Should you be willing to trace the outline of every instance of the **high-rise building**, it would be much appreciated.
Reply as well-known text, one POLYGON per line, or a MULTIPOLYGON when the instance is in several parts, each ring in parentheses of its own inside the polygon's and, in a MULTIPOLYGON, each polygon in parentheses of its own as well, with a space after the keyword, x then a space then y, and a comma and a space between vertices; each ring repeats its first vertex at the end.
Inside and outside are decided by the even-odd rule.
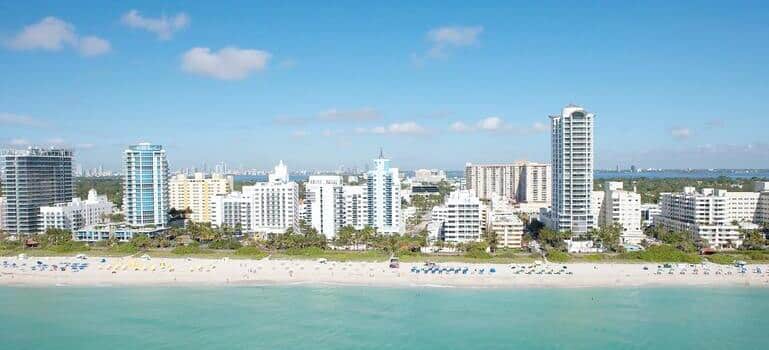
POLYGON ((151 225, 163 227, 167 225, 169 205, 168 166, 165 151, 161 145, 155 145, 148 143, 140 143, 128 147, 124 152, 123 203, 125 218, 127 223, 132 226, 147 226, 151 225))
POLYGON ((365 194, 366 190, 364 186, 345 185, 342 189, 343 193, 343 203, 344 207, 343 214, 343 222, 342 226, 349 226, 359 230, 365 228, 367 225, 367 204, 365 198, 365 194))
POLYGON ((5 229, 4 224, 4 220, 5 212, 4 214, 5 209, 6 201, 5 197, 0 196, 0 232, 4 232, 5 229))
POLYGON ((342 177, 335 175, 317 175, 315 176, 310 176, 306 184, 305 199, 307 207, 310 213, 310 222, 307 223, 329 239, 335 237, 337 230, 343 226, 344 222, 343 214, 344 204, 342 177))
POLYGON ((199 223, 206 223, 211 222, 211 204, 213 197, 221 195, 225 195, 231 192, 233 188, 233 177, 216 174, 207 177, 202 173, 195 173, 192 179, 182 174, 175 175, 169 182, 170 194, 170 207, 178 210, 191 209, 190 219, 194 222, 199 223))
POLYGON ((465 173, 465 188, 482 200, 491 200, 496 194, 510 201, 521 203, 539 204, 543 207, 549 207, 551 200, 551 165, 523 161, 518 161, 510 164, 466 164, 465 173))
POLYGON ((74 193, 73 170, 73 151, 64 149, 51 149, 29 148, 25 150, 11 150, 2 152, 2 192, 5 197, 4 221, 5 231, 13 235, 38 233, 40 226, 40 208, 58 203, 71 201, 74 193))
POLYGON ((366 173, 366 192, 364 193, 367 204, 367 209, 368 225, 374 228, 380 233, 400 233, 402 227, 401 220, 401 186, 398 169, 390 166, 391 160, 384 158, 380 151, 380 157, 374 160, 374 169, 366 173))
POLYGON ((552 175, 553 180, 552 193, 552 209, 546 222, 554 229, 561 231, 568 230, 575 236, 583 235, 595 226, 595 219, 591 210, 593 193, 594 143, 593 131, 594 125, 594 115, 575 105, 569 105, 563 108, 561 115, 551 115, 552 175))
POLYGON ((269 234, 274 233, 284 233, 287 229, 299 230, 299 205, 298 194, 299 190, 297 182, 290 182, 287 167, 281 162, 269 176, 269 182, 260 182, 250 186, 243 186, 242 192, 233 192, 225 196, 217 196, 212 200, 211 217, 212 224, 220 227, 225 225, 231 227, 240 226, 242 230, 248 232, 269 234))
POLYGON ((86 199, 75 198, 70 202, 62 203, 58 203, 52 206, 41 207, 40 211, 41 219, 41 226, 40 231, 44 233, 48 228, 63 229, 74 231, 85 227, 109 222, 109 215, 114 211, 114 204, 108 200, 105 195, 98 195, 95 189, 90 189, 86 199))

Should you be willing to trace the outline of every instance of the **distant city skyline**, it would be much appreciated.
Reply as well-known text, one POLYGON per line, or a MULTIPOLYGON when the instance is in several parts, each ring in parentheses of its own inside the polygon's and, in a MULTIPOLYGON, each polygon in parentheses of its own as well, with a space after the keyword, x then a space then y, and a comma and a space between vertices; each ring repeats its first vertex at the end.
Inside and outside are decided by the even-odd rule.
POLYGON ((765 43, 769 33, 769 3, 746 4, 705 1, 696 5, 663 1, 566 5, 559 2, 512 6, 502 1, 460 2, 301 4, 234 2, 226 6, 203 3, 145 1, 76 6, 71 2, 28 1, 3 3, 0 17, 0 148, 22 148, 32 145, 73 147, 76 161, 85 168, 120 169, 123 148, 141 141, 164 145, 172 170, 225 161, 232 166, 267 169, 281 159, 295 169, 363 168, 380 148, 402 169, 433 168, 460 170, 466 162, 480 163, 522 160, 547 163, 550 158, 549 116, 571 102, 596 113, 595 158, 597 169, 629 168, 769 168, 769 144, 765 120, 769 48, 765 43))

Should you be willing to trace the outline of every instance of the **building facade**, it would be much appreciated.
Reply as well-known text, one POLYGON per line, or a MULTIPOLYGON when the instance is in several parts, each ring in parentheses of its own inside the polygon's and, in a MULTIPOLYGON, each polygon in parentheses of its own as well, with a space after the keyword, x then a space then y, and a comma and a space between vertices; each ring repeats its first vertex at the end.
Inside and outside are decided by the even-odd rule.
POLYGON ((191 209, 190 220, 197 223, 206 223, 211 222, 211 211, 212 201, 214 197, 230 193, 233 189, 233 177, 219 174, 213 174, 208 178, 202 173, 195 173, 192 178, 179 174, 173 177, 169 182, 169 189, 170 207, 178 210, 191 209))
POLYGON ((128 147, 124 152, 123 201, 123 209, 126 222, 132 226, 156 226, 165 227, 168 221, 169 201, 168 172, 168 165, 165 151, 162 146, 148 143, 141 143, 128 147))
POLYGON ((660 205, 655 203, 645 203, 641 205, 641 217, 642 227, 645 228, 654 225, 654 218, 661 214, 660 205))
POLYGON ((375 168, 366 174, 366 189, 364 193, 367 207, 367 225, 374 228, 380 233, 389 234, 396 233, 400 233, 402 229, 401 214, 401 183, 398 169, 391 167, 391 160, 384 158, 380 153, 380 157, 374 160, 375 168))
POLYGON ((522 248, 524 229, 524 225, 522 221, 518 216, 514 207, 505 199, 499 196, 494 196, 491 201, 491 205, 488 215, 488 231, 497 234, 497 246, 503 248, 513 248, 518 249, 522 248))
POLYGON ((525 161, 520 161, 510 164, 466 164, 465 171, 465 188, 475 196, 483 200, 491 200, 496 194, 516 203, 522 203, 539 204, 539 207, 548 207, 551 203, 551 194, 552 172, 550 165, 525 161))
POLYGON ((362 186, 345 185, 342 190, 343 192, 343 203, 344 207, 343 218, 343 222, 342 226, 349 226, 359 230, 365 228, 368 222, 367 209, 367 202, 365 198, 366 188, 362 186))
POLYGON ((5 212, 4 214, 5 208, 5 197, 0 196, 0 232, 5 232, 4 222, 4 218, 5 212))
POLYGON ((441 235, 442 240, 451 243, 460 243, 473 242, 481 240, 483 232, 483 205, 478 197, 476 197, 466 190, 461 190, 450 193, 444 205, 445 210, 442 214, 444 219, 441 235))
POLYGON ((423 184, 436 184, 446 180, 446 175, 443 170, 433 169, 417 169, 415 173, 414 181, 423 184))
POLYGON ((233 192, 225 196, 217 196, 212 200, 211 217, 211 223, 215 226, 239 227, 246 232, 265 234, 282 233, 289 229, 299 230, 299 203, 298 194, 299 190, 297 182, 290 182, 286 166, 281 162, 269 176, 269 181, 257 183, 251 186, 243 186, 242 192, 233 192))
POLYGON ((560 115, 551 116, 552 176, 553 180, 552 191, 552 207, 547 222, 551 228, 559 231, 570 230, 574 236, 583 235, 596 224, 592 209, 594 154, 594 139, 593 135, 594 121, 594 115, 577 106, 570 105, 565 107, 560 115))
POLYGON ((718 249, 733 248, 739 247, 742 243, 742 235, 740 231, 741 227, 751 227, 755 224, 768 223, 764 218, 768 215, 764 208, 769 208, 769 191, 765 191, 762 187, 756 186, 762 192, 730 192, 723 190, 705 188, 698 192, 694 187, 685 187, 683 192, 677 193, 661 193, 660 198, 660 215, 654 218, 654 223, 669 229, 683 231, 706 240, 712 248, 718 249))
POLYGON ((40 228, 40 207, 71 201, 74 194, 73 167, 73 151, 64 149, 52 149, 31 148, 24 150, 11 150, 2 152, 2 193, 5 198, 4 213, 3 219, 6 232, 13 235, 38 233, 40 228))
POLYGON ((44 232, 49 229, 62 229, 74 231, 87 226, 101 224, 109 222, 109 216, 114 210, 114 204, 108 200, 105 195, 98 195, 95 189, 90 189, 86 199, 75 198, 71 201, 66 203, 58 203, 52 206, 40 207, 40 213, 41 223, 40 232, 44 232))
POLYGON ((621 242, 624 244, 639 244, 642 240, 646 238, 641 227, 642 218, 641 211, 641 198, 640 194, 630 191, 623 190, 623 182, 606 182, 604 185, 604 191, 595 195, 603 198, 597 214, 598 220, 598 225, 603 227, 607 226, 618 225, 622 227, 621 236, 621 242))
POLYGON ((344 224, 343 212, 344 208, 343 182, 341 176, 333 175, 320 175, 318 176, 310 176, 306 184, 305 197, 305 206, 309 209, 310 215, 310 221, 306 222, 329 239, 335 238, 337 232, 344 224))

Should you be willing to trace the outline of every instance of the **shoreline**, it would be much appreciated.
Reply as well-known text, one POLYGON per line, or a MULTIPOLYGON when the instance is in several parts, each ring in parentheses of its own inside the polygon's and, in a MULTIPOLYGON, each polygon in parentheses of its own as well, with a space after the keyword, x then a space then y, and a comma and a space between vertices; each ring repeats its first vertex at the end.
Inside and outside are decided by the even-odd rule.
POLYGON ((148 287, 279 286, 304 285, 397 288, 503 289, 555 288, 724 287, 752 287, 769 288, 769 264, 748 265, 743 274, 738 267, 710 264, 673 264, 671 268, 658 268, 661 264, 590 263, 528 264, 439 263, 430 271, 422 263, 401 263, 399 269, 390 269, 385 262, 323 262, 308 260, 239 259, 159 258, 144 259, 132 257, 93 257, 86 260, 60 257, 32 257, 23 260, 16 258, 0 258, 0 287, 148 287), (59 266, 67 266, 62 272, 59 266), (72 264, 78 264, 74 270, 72 264))

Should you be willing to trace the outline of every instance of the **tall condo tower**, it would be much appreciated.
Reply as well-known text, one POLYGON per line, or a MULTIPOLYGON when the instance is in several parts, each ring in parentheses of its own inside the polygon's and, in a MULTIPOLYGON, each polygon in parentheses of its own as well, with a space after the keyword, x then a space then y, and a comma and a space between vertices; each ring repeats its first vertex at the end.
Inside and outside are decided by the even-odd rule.
POLYGON ((593 186, 594 152, 594 114, 586 111, 581 107, 573 105, 564 106, 561 114, 550 116, 552 127, 551 139, 552 147, 552 208, 551 217, 549 221, 551 228, 559 231, 570 230, 574 236, 584 235, 590 229, 594 227, 596 218, 594 218, 591 209, 593 186))
POLYGON ((71 201, 74 193, 73 170, 72 162, 74 153, 70 150, 60 149, 29 148, 25 150, 11 150, 2 152, 0 159, 2 163, 2 192, 5 197, 4 214, 4 228, 6 232, 13 235, 38 233, 40 226, 40 208, 71 201))
POLYGON ((399 169, 390 167, 390 159, 384 158, 381 150, 379 157, 374 160, 374 169, 368 172, 366 176, 366 189, 365 193, 367 206, 367 210, 368 226, 376 228, 379 233, 400 233, 401 229, 401 211, 400 186, 399 169))
POLYGON ((126 222, 133 226, 144 226, 151 225, 165 227, 168 221, 169 199, 168 172, 168 165, 165 151, 161 145, 155 145, 148 143, 140 143, 128 147, 124 152, 123 204, 126 222))

